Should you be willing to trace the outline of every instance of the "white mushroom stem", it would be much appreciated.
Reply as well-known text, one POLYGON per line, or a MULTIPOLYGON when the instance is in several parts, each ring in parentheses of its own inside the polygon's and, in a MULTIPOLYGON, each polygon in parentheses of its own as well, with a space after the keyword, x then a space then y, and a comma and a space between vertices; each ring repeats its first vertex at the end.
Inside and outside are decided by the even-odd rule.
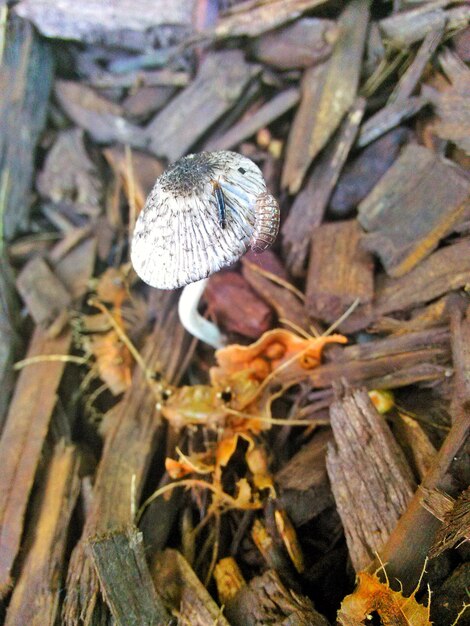
POLYGON ((181 323, 186 330, 194 336, 217 349, 224 345, 223 337, 216 325, 202 317, 198 311, 198 305, 207 283, 208 278, 189 284, 184 287, 179 300, 178 307, 179 316, 181 323))

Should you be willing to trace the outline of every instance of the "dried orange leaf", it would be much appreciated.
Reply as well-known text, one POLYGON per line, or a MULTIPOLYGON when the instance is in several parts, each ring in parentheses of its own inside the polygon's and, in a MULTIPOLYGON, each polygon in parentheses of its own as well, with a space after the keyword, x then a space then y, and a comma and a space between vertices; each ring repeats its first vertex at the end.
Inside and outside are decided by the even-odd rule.
POLYGON ((329 343, 346 343, 347 339, 341 335, 335 335, 307 338, 301 337, 286 329, 275 329, 265 333, 254 343, 248 346, 234 344, 218 350, 216 356, 218 367, 212 368, 210 374, 212 383, 222 385, 226 382, 227 376, 234 374, 242 370, 248 370, 255 379, 261 382, 274 370, 298 355, 300 364, 304 369, 309 370, 320 364, 322 352, 325 345, 329 343))
POLYGON ((117 395, 125 391, 131 385, 132 357, 127 347, 121 341, 115 330, 112 330, 104 334, 86 337, 84 341, 85 349, 91 353, 95 358, 100 378, 106 383, 112 393, 117 395))
POLYGON ((418 603, 415 598, 416 591, 408 597, 403 596, 401 592, 393 591, 388 585, 381 582, 376 576, 361 571, 358 575, 358 584, 354 592, 343 600, 337 616, 338 623, 344 626, 357 626, 370 623, 371 615, 379 615, 382 626, 431 626, 430 617, 430 606, 425 606, 418 603))

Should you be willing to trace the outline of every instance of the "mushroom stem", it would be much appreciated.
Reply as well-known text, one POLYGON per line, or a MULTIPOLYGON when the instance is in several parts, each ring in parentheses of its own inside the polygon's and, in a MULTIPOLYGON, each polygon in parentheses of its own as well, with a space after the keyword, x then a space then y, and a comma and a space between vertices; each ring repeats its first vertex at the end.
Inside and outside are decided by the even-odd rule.
POLYGON ((223 337, 216 325, 202 317, 198 311, 198 305, 207 283, 208 278, 189 284, 184 287, 179 300, 178 307, 179 318, 184 328, 190 333, 202 341, 217 349, 224 345, 223 337))

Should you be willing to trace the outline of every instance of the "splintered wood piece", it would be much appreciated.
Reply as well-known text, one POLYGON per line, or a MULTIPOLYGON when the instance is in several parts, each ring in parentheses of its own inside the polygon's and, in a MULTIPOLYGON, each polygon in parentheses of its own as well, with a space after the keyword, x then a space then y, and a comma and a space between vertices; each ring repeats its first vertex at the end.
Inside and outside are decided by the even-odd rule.
POLYGON ((438 136, 453 142, 468 154, 470 154, 470 108, 468 104, 470 97, 470 69, 454 54, 449 49, 439 57, 441 65, 452 85, 442 91, 438 91, 427 86, 423 87, 424 92, 435 107, 436 112, 440 119, 434 126, 434 130, 438 136))
POLYGON ((436 490, 429 490, 423 489, 424 495, 422 502, 423 506, 443 523, 436 534, 434 541, 429 553, 429 557, 433 558, 437 556, 447 549, 451 548, 464 540, 470 541, 470 488, 465 489, 456 500, 436 490))
POLYGON ((195 0, 173 0, 170 4, 164 0, 121 0, 113 5, 96 3, 88 1, 79 5, 72 0, 62 0, 59 4, 54 0, 23 0, 15 6, 15 12, 32 21, 42 34, 48 37, 73 40, 105 47, 129 47, 132 51, 137 46, 143 49, 155 39, 155 27, 173 25, 188 28, 191 24, 195 4, 195 0), (144 36, 148 31, 148 37, 144 36))
POLYGON ((426 36, 410 65, 401 77, 394 89, 389 99, 389 103, 398 101, 405 102, 413 93, 428 62, 431 58, 438 46, 442 38, 444 31, 444 24, 429 32, 426 36))
POLYGON ((75 128, 66 130, 60 133, 47 155, 43 169, 37 178, 37 188, 42 197, 49 199, 56 203, 66 202, 74 205, 77 211, 84 214, 99 213, 103 187, 102 180, 94 164, 90 159, 86 151, 84 143, 84 134, 82 129, 75 128))
POLYGON ((312 238, 310 259, 306 289, 306 307, 310 314, 327 322, 333 322, 340 317, 353 302, 358 299, 361 304, 371 302, 374 294, 374 265, 372 256, 361 247, 362 232, 356 220, 342 222, 334 222, 321 225, 314 232, 312 238))
POLYGON ((61 80, 56 80, 54 86, 54 93, 61 106, 74 123, 88 132, 96 143, 123 143, 138 148, 144 147, 148 141, 143 129, 127 121, 122 115, 123 111, 121 107, 99 95, 91 88, 77 82, 61 80))
POLYGON ((142 535, 135 527, 130 527, 125 530, 117 530, 90 538, 87 546, 98 576, 102 593, 118 626, 152 626, 156 624, 168 625, 174 623, 155 588, 146 561, 142 535))
POLYGON ((366 248, 376 253, 380 258, 385 269, 390 276, 399 277, 413 269, 422 259, 429 255, 439 242, 465 214, 470 207, 470 182, 464 177, 459 168, 450 162, 441 158, 431 151, 415 144, 409 144, 371 192, 361 203, 358 208, 358 220, 368 233, 363 240, 366 248), (446 185, 442 185, 442 180, 446 180, 446 185))
POLYGON ((258 130, 267 126, 296 105, 299 100, 299 90, 295 88, 290 88, 280 93, 262 106, 257 111, 243 119, 235 125, 223 135, 208 142, 204 149, 211 150, 227 150, 231 149, 255 134, 258 130))
MULTIPOLYGON (((387 573, 390 579, 397 578, 403 585, 405 593, 409 593, 414 589, 422 573, 425 560, 432 545, 435 534, 440 526, 440 522, 422 507, 422 489, 416 492, 405 511, 392 532, 386 544, 380 552, 380 562, 376 559, 371 567, 374 571, 382 563, 387 563, 387 573)), ((464 449, 468 442, 470 430, 470 422, 467 411, 462 406, 457 406, 453 412, 453 425, 437 454, 432 467, 423 480, 421 486, 428 490, 436 488, 445 490, 446 482, 446 476, 451 467, 452 463, 465 453, 464 449)))
POLYGON ((451 317, 453 363, 455 375, 455 382, 454 391, 455 401, 459 403, 464 407, 468 409, 470 406, 470 309, 467 309, 467 315, 464 319, 456 308, 451 317))
POLYGON ((296 526, 300 526, 321 513, 325 509, 333 504, 333 499, 327 476, 325 460, 327 447, 332 438, 331 432, 326 430, 315 435, 310 442, 301 448, 275 475, 275 483, 282 489, 278 499, 280 504, 296 526))
POLYGON ((44 357, 44 360, 27 366, 21 371, 10 406, 0 443, 0 458, 2 458, 2 480, 0 484, 0 525, 2 529, 0 536, 0 596, 4 596, 8 591, 11 581, 11 572, 20 544, 26 509, 50 420, 57 398, 57 390, 66 362, 54 359, 68 356, 71 344, 71 331, 67 330, 55 338, 49 338, 46 332, 39 327, 34 330, 26 357, 44 357), (48 355, 55 355, 51 361, 46 360, 48 355))
POLYGON ((291 626, 327 626, 328 622, 321 614, 317 612, 309 598, 287 589, 283 584, 277 573, 271 569, 260 576, 253 578, 232 600, 227 602, 225 610, 231 626, 256 626, 269 623, 284 624, 291 626))
POLYGON ((51 270, 45 261, 39 257, 35 257, 25 265, 17 278, 16 285, 19 292, 26 305, 31 316, 37 325, 44 327, 48 326, 70 305, 72 298, 61 282, 51 270))
POLYGON ((214 31, 207 33, 209 37, 213 36, 217 39, 223 39, 229 37, 245 36, 254 37, 274 29, 297 18, 300 14, 324 3, 327 0, 272 0, 268 3, 262 2, 246 2, 239 7, 235 6, 226 16, 220 19, 214 31))
POLYGON ((215 318, 216 322, 224 330, 237 333, 253 339, 257 339, 272 326, 273 316, 271 308, 253 290, 244 277, 237 273, 228 271, 211 276, 205 290, 205 298, 208 304, 208 311, 210 316, 215 318))
POLYGON ((399 412, 399 419, 394 421, 394 432, 411 465, 419 479, 423 478, 432 466, 437 452, 435 448, 430 441, 426 433, 417 421, 403 413, 399 412))
POLYGON ((0 251, 0 263, 1 267, 0 276, 0 388, 2 392, 0 396, 0 433, 2 430, 14 385, 15 375, 13 368, 13 363, 21 345, 18 322, 20 318, 19 311, 19 301, 15 292, 13 271, 4 246, 0 251))
POLYGON ((320 80, 315 72, 309 71, 308 76, 309 82, 314 80, 314 91, 308 90, 296 117, 289 137, 285 164, 282 179, 282 186, 288 188, 291 194, 299 190, 309 165, 326 144, 338 127, 343 117, 355 100, 359 80, 369 15, 369 0, 352 0, 344 10, 338 21, 340 34, 330 59, 322 71, 320 80))
POLYGON ((186 154, 195 142, 216 122, 234 106, 251 81, 260 72, 260 67, 246 62, 243 53, 238 50, 226 50, 208 54, 200 68, 195 80, 179 94, 147 125, 145 132, 149 142, 148 149, 155 154, 173 161, 186 154))
POLYGON ((62 441, 56 446, 40 489, 33 501, 28 539, 29 543, 24 561, 8 607, 5 626, 14 626, 25 624, 32 626, 54 626, 58 620, 59 597, 62 586, 62 567, 65 555, 70 520, 78 496, 80 483, 78 474, 79 468, 79 460, 75 447, 66 444, 62 441))
POLYGON ((337 447, 330 446, 327 455, 327 469, 339 514, 344 528, 350 557, 355 570, 360 571, 367 567, 377 551, 382 548, 413 495, 415 485, 410 469, 387 424, 374 407, 365 390, 352 390, 346 392, 343 398, 334 402, 330 408, 331 424, 337 447))
MULTIPOLYGON (((150 386, 146 375, 138 366, 134 371, 132 384, 119 404, 113 408, 113 419, 106 436, 105 444, 94 485, 92 502, 86 518, 82 536, 72 553, 67 576, 67 592, 64 604, 64 623, 68 626, 77 624, 81 614, 85 624, 93 624, 103 610, 98 598, 99 588, 95 573, 85 551, 85 544, 90 536, 125 527, 133 521, 133 508, 140 497, 156 443, 156 439, 161 422, 155 405, 157 400, 154 388, 150 386)), ((168 291, 162 298, 162 303, 158 310, 159 317, 154 330, 146 342, 143 358, 149 370, 161 373, 168 382, 173 382, 180 373, 178 369, 188 354, 187 337, 178 320, 174 293, 168 291)))
POLYGON ((327 148, 314 168, 305 188, 297 196, 291 208, 288 216, 282 228, 283 246, 287 265, 293 275, 298 276, 303 273, 312 234, 314 230, 321 222, 331 194, 355 139, 359 125, 364 113, 365 101, 360 97, 353 106, 343 122, 335 138, 327 148))
POLYGON ((342 332, 353 332, 366 327, 382 316, 398 311, 405 311, 411 308, 422 305, 447 293, 464 287, 470 280, 470 241, 464 239, 452 245, 444 247, 436 251, 407 274, 399 278, 381 277, 376 283, 376 293, 373 305, 366 305, 353 312, 350 317, 341 324, 340 328, 342 332))
MULTIPOLYGON (((32 180, 36 146, 46 120, 47 107, 53 76, 53 56, 48 44, 38 36, 29 22, 13 17, 8 21, 0 71, 0 83, 2 87, 2 96, 0 104, 0 115, 2 122, 0 133, 0 196, 2 200, 2 208, 1 217, 3 236, 8 240, 13 238, 29 212, 31 185, 32 180)), ((2 23, 2 36, 4 27, 2 23)))
POLYGON ((308 17, 296 21, 280 29, 269 32, 252 42, 250 48, 256 60, 282 70, 301 68, 306 68, 323 61, 330 56, 334 45, 339 35, 339 30, 335 22, 331 20, 308 17))
POLYGON ((404 145, 409 139, 411 134, 409 130, 399 127, 389 132, 365 148, 357 157, 346 164, 341 173, 329 203, 329 211, 336 217, 345 217, 364 199, 394 162, 404 145))
POLYGON ((242 268, 243 276, 255 291, 274 308, 279 319, 279 323, 289 328, 288 322, 291 322, 297 326, 307 331, 310 325, 310 321, 303 303, 297 295, 281 284, 274 282, 260 270, 259 266, 249 260, 246 257, 242 259, 242 268))
POLYGON ((180 623, 189 624, 196 626, 230 626, 222 614, 221 609, 215 602, 201 582, 187 561, 178 550, 168 549, 157 554, 151 565, 151 574, 157 591, 168 605, 178 614, 180 623))
POLYGON ((450 4, 449 0, 434 0, 414 9, 398 12, 379 21, 379 27, 384 38, 392 44, 397 49, 406 48, 423 39, 431 31, 444 27, 447 33, 464 27, 470 21, 470 11, 468 6, 459 6, 446 11, 443 7, 450 4))
POLYGON ((385 314, 400 310, 406 310, 414 306, 428 302, 450 291, 458 289, 466 285, 470 279, 470 241, 464 240, 440 249, 435 252, 406 275, 400 278, 386 278, 376 291, 376 299, 374 307, 379 315, 385 314))
MULTIPOLYGON (((38 327, 33 332, 26 357, 38 357, 38 361, 27 365, 21 370, 10 405, 0 443, 0 457, 2 461, 3 478, 0 484, 0 526, 2 530, 0 534, 0 596, 4 596, 10 582, 11 571, 18 551, 22 533, 26 509, 53 410, 57 400, 57 391, 66 363, 66 358, 69 353, 72 340, 72 332, 68 328, 53 336, 38 327)), ((55 268, 58 275, 72 295, 76 285, 88 282, 94 263, 94 246, 84 247, 89 242, 84 242, 82 250, 88 250, 87 254, 75 255, 76 249, 61 260, 55 268), (73 277, 67 283, 60 275, 60 271, 66 267, 72 254, 74 263, 73 277)))
POLYGON ((309 67, 304 73, 301 82, 301 99, 289 132, 281 180, 282 188, 288 188, 293 193, 300 189, 304 176, 311 162, 309 155, 309 138, 311 134, 314 121, 314 113, 318 106, 320 100, 326 68, 325 64, 309 67))
POLYGON ((364 147, 382 135, 416 114, 425 106, 428 104, 429 100, 427 96, 413 96, 405 100, 398 100, 393 102, 377 112, 366 121, 360 130, 357 142, 357 147, 364 147))

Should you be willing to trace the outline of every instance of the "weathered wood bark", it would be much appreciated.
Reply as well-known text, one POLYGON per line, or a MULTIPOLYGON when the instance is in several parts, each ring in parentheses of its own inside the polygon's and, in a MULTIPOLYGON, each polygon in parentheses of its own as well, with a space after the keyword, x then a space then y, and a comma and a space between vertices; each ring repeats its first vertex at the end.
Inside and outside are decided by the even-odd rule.
POLYGON ((2 270, 0 272, 0 388, 2 392, 0 396, 0 433, 1 433, 13 390, 15 377, 13 363, 20 350, 21 342, 17 322, 19 314, 19 303, 14 288, 14 281, 13 272, 6 254, 0 242, 0 262, 2 270))
POLYGON ((363 304, 371 302, 374 294, 374 264, 372 256, 362 248, 361 244, 363 232, 355 220, 344 222, 338 222, 323 224, 314 231, 311 242, 311 250, 306 289, 306 308, 312 316, 331 323, 340 317, 352 303, 358 300, 363 304))
POLYGON ((306 597, 288 590, 283 584, 274 570, 269 570, 262 575, 254 578, 226 605, 226 614, 232 626, 260 626, 270 623, 286 626, 328 626, 328 621, 315 610, 310 600, 306 597))
POLYGON ((30 204, 29 197, 31 190, 35 149, 46 119, 46 110, 53 77, 53 61, 51 49, 36 33, 30 23, 15 17, 8 21, 5 46, 0 73, 0 83, 2 87, 2 96, 0 100, 0 118, 2 122, 0 130, 0 196, 4 205, 1 216, 3 237, 11 240, 17 232, 24 219, 28 216, 30 204))
POLYGON ((245 62, 242 52, 235 50, 214 52, 207 56, 196 78, 190 85, 171 101, 169 105, 159 112, 146 128, 146 133, 149 139, 149 149, 158 156, 166 157, 172 161, 187 153, 193 144, 218 120, 231 109, 250 82, 261 69, 256 66, 245 62), (225 72, 218 72, 221 65, 225 68, 225 72))
MULTIPOLYGON (((290 193, 295 193, 299 190, 309 165, 322 149, 338 127, 343 117, 355 100, 359 79, 369 15, 369 0, 353 0, 344 10, 338 21, 340 33, 331 57, 321 73, 319 88, 314 90, 312 104, 316 104, 309 110, 307 99, 303 99, 289 138, 282 180, 282 185, 289 189, 290 193)), ((313 70, 310 77, 316 79, 317 73, 313 70)))
POLYGON ((21 570, 8 607, 5 626, 17 626, 21 624, 32 626, 54 626, 57 622, 59 606, 59 600, 63 579, 63 566, 71 516, 79 493, 79 459, 75 447, 66 444, 62 441, 56 446, 39 491, 34 499, 29 527, 30 536, 27 537, 26 556, 23 560, 21 570))
POLYGON ((385 269, 390 276, 398 277, 409 272, 436 248, 441 238, 448 234, 456 223, 463 218, 470 208, 470 182, 466 179, 462 170, 449 161, 442 159, 426 148, 410 143, 368 196, 361 203, 358 208, 358 220, 368 233, 364 238, 364 245, 379 256, 385 269), (447 181, 447 185, 442 185, 443 180, 447 181))
MULTIPOLYGON (((107 434, 102 456, 94 486, 92 503, 86 519, 81 539, 74 549, 69 565, 67 581, 67 594, 64 606, 64 623, 69 626, 106 623, 98 593, 99 589, 97 579, 85 549, 86 543, 91 536, 120 529, 133 522, 133 511, 139 500, 155 446, 161 422, 159 414, 155 407, 157 399, 155 391, 149 384, 145 373, 137 367, 134 372, 132 385, 126 393, 123 399, 113 410, 113 421, 107 434)), ((164 297, 155 329, 146 342, 143 358, 150 371, 158 370, 170 382, 180 375, 179 368, 186 355, 187 345, 184 331, 179 323, 175 306, 175 294, 169 293, 164 297)))
POLYGON ((118 626, 153 626, 157 624, 164 626, 168 626, 174 622, 156 591, 145 558, 142 534, 136 528, 130 527, 123 531, 114 530, 106 534, 92 537, 88 540, 88 549, 100 582, 100 587, 104 597, 118 626))
POLYGON ((320 513, 333 503, 333 499, 326 470, 325 458, 328 445, 332 438, 331 432, 326 430, 315 435, 310 442, 301 448, 275 475, 275 482, 280 488, 279 502, 286 511, 293 523, 297 526, 305 523, 320 513))
MULTIPOLYGON (((38 327, 34 331, 26 357, 38 358, 37 362, 26 365, 19 375, 0 442, 0 456, 2 460, 3 476, 0 487, 0 596, 5 594, 11 581, 11 572, 19 547, 27 504, 51 418, 57 399, 57 389, 63 374, 72 339, 72 332, 69 327, 54 336, 38 327)), ((73 299, 82 295, 82 287, 87 285, 94 262, 95 241, 91 238, 78 246, 56 264, 55 271, 73 299)))
POLYGON ((303 274, 311 237, 315 229, 321 222, 331 194, 354 141, 364 112, 365 101, 359 98, 349 112, 339 130, 335 139, 326 149, 314 168, 305 188, 298 194, 292 206, 287 219, 282 228, 283 246, 287 261, 287 266, 294 275, 298 276, 303 274))
POLYGON ((153 581, 159 594, 164 598, 167 605, 171 607, 179 617, 179 623, 195 626, 230 626, 222 613, 222 609, 217 605, 184 557, 177 550, 167 549, 154 557, 151 567, 153 581))
POLYGON ((337 447, 330 446, 327 456, 327 469, 336 503, 344 528, 351 560, 356 572, 365 568, 374 557, 375 552, 382 549, 395 525, 412 497, 415 485, 410 469, 388 426, 373 406, 366 392, 359 390, 351 390, 340 400, 335 401, 330 408, 331 424, 337 447))

